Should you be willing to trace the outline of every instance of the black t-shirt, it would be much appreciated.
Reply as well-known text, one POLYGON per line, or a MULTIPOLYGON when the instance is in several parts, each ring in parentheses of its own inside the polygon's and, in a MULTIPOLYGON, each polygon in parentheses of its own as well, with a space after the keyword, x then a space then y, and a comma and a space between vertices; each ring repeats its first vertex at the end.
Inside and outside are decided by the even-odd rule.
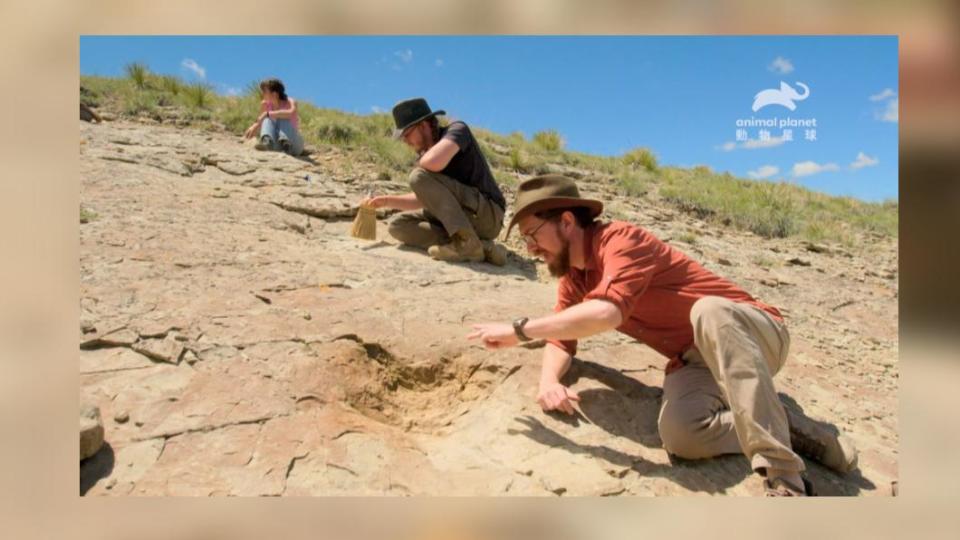
POLYGON ((475 187, 503 209, 505 209, 505 199, 496 183, 490 168, 475 138, 467 125, 461 121, 457 121, 444 128, 440 128, 440 137, 451 140, 459 147, 459 151, 453 156, 448 164, 441 173, 467 185, 475 187))

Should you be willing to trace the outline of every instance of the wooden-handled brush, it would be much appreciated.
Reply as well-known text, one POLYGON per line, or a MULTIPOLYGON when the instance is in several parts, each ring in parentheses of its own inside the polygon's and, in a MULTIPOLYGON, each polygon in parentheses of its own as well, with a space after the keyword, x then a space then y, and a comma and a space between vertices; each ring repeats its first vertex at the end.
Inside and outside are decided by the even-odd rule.
MULTIPOLYGON (((351 235, 356 238, 368 240, 376 240, 376 209, 372 206, 366 205, 361 203, 356 214, 351 231, 351 235)), ((368 199, 370 194, 368 192, 368 199)))

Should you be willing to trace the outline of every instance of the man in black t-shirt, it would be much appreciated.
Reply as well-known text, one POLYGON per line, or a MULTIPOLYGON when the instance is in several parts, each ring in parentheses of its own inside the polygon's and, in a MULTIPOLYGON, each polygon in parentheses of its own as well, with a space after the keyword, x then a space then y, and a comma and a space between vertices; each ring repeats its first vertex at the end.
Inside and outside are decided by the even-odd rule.
POLYGON ((368 205, 406 210, 390 224, 389 233, 404 244, 424 248, 435 259, 454 262, 486 260, 501 266, 506 262, 505 249, 494 242, 502 228, 506 203, 475 138, 465 123, 458 121, 441 128, 436 117, 446 112, 431 110, 424 99, 416 98, 398 102, 392 111, 396 127, 394 138, 400 138, 418 153, 417 165, 409 175, 412 193, 398 196, 377 196, 363 202, 368 205))

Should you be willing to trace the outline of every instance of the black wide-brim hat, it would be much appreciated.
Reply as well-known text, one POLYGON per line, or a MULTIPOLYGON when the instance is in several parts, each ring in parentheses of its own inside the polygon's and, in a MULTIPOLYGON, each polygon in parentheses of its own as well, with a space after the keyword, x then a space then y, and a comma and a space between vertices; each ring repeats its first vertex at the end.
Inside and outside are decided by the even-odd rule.
POLYGON ((434 116, 446 114, 446 111, 442 110, 432 111, 424 98, 412 98, 396 103, 392 110, 395 127, 393 134, 393 139, 399 139, 404 131, 409 127, 421 121, 434 116))
POLYGON ((532 178, 521 183, 517 188, 514 209, 514 214, 507 228, 507 238, 516 223, 525 216, 547 210, 562 208, 584 207, 588 209, 593 217, 599 216, 603 210, 603 203, 598 200, 582 198, 573 179, 557 174, 549 174, 532 178))

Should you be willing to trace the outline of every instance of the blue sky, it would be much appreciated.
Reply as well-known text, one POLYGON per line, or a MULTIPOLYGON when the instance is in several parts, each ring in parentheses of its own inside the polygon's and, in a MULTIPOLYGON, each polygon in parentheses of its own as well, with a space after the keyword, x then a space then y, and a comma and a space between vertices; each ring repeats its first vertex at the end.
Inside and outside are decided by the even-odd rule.
POLYGON ((276 37, 84 36, 80 37, 80 74, 121 76, 125 63, 143 61, 154 71, 209 82, 221 93, 237 92, 252 80, 273 76, 281 78, 293 97, 361 114, 389 110, 398 99, 420 95, 452 117, 505 134, 516 131, 530 135, 542 129, 558 129, 571 150, 614 156, 639 145, 651 148, 663 164, 683 166, 704 165, 739 176, 795 182, 816 190, 874 201, 898 197, 898 45, 896 36, 819 37, 663 37, 629 36, 590 37, 328 36, 276 37), (798 81, 811 89, 808 98, 796 101, 794 112, 776 103, 753 112, 754 96, 763 89, 780 89, 781 80, 799 91, 798 81), (747 127, 737 142, 737 119, 815 119, 815 140, 807 140, 807 128, 793 127, 793 140, 784 141, 782 128, 747 127), (769 138, 761 140, 760 129, 767 129, 769 138))

